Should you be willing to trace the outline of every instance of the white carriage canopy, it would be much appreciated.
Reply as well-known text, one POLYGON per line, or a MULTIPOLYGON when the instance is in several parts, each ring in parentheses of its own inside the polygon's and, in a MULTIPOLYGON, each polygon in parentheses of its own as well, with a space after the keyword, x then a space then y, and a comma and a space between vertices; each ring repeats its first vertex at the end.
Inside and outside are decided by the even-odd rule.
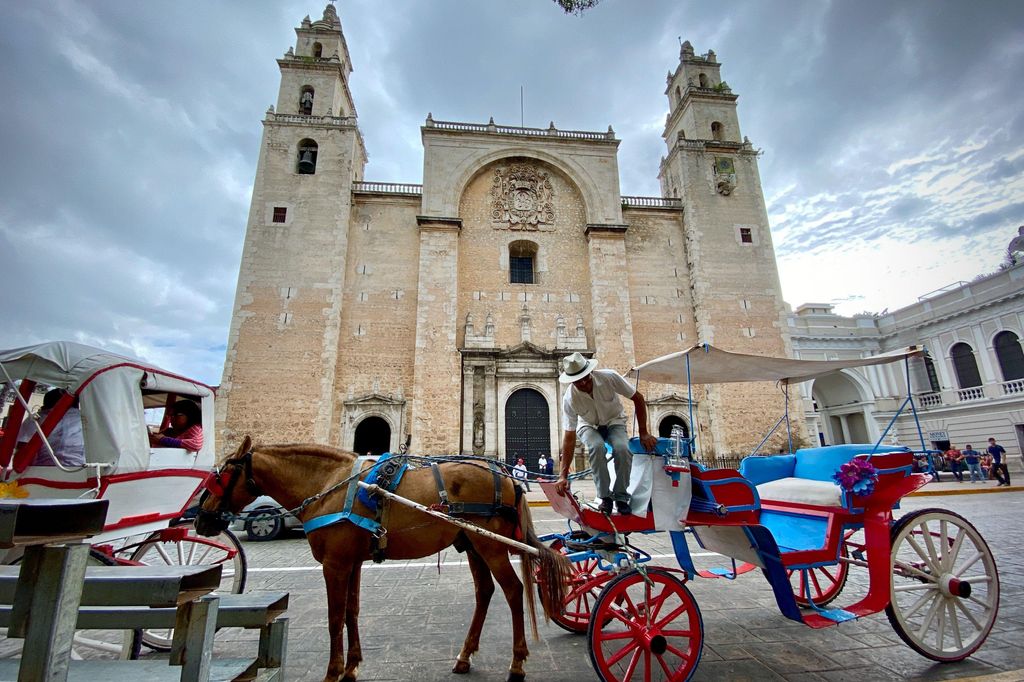
MULTIPOLYGON (((148 468, 150 453, 144 409, 165 407, 163 396, 170 393, 183 397, 191 397, 201 400, 203 424, 212 426, 214 417, 212 401, 213 391, 210 387, 177 375, 135 358, 118 355, 77 343, 60 341, 0 351, 0 363, 13 380, 31 380, 41 384, 65 389, 78 395, 87 463, 107 463, 121 470, 140 470, 148 468)), ((0 381, 6 381, 6 376, 0 372, 0 381)))
POLYGON ((631 369, 628 376, 651 382, 667 384, 706 384, 767 381, 790 383, 798 383, 844 369, 885 364, 923 355, 923 350, 915 346, 864 358, 828 361, 804 360, 752 355, 728 352, 706 344, 698 344, 686 350, 673 353, 651 360, 631 369))

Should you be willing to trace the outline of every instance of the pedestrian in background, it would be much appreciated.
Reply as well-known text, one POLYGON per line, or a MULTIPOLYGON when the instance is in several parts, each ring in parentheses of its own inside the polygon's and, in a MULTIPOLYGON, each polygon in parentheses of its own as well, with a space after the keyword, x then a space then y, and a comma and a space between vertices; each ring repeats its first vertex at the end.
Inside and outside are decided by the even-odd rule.
POLYGON ((1003 447, 997 444, 995 438, 989 438, 987 452, 991 455, 993 460, 992 469, 998 482, 997 486, 1010 486, 1010 478, 1007 466, 1003 459, 1006 452, 1003 447))
POLYGON ((526 491, 530 493, 531 489, 528 480, 527 481, 528 472, 523 458, 518 458, 517 462, 513 468, 513 476, 517 481, 521 482, 526 491))
POLYGON ((542 476, 546 473, 549 465, 548 463, 549 461, 545 454, 541 454, 538 460, 538 473, 542 476))
POLYGON ((967 444, 962 453, 965 462, 970 472, 970 482, 980 481, 984 481, 984 475, 981 468, 981 453, 973 449, 971 444, 967 444))
POLYGON ((948 464, 951 471, 959 483, 963 481, 962 467, 963 463, 963 454, 951 444, 949 449, 943 454, 948 464))

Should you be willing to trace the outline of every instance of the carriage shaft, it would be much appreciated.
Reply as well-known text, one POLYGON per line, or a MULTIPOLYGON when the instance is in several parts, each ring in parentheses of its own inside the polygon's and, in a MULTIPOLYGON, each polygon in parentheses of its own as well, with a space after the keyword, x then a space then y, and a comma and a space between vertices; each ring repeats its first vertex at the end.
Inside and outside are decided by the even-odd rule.
POLYGON ((363 481, 358 481, 359 486, 363 487, 371 494, 379 494, 402 505, 415 509, 451 524, 507 545, 517 550, 535 556, 539 556, 540 550, 526 544, 503 536, 466 521, 458 519, 381 488, 375 484, 369 484, 363 481))

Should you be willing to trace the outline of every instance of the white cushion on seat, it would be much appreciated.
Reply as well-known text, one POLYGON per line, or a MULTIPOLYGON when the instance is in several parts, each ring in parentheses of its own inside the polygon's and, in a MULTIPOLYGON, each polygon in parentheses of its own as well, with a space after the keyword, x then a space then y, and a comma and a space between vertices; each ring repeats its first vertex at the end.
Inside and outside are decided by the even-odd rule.
POLYGON ((780 501, 812 505, 837 507, 842 505, 841 488, 834 482, 788 477, 764 483, 756 486, 757 491, 762 500, 780 501))

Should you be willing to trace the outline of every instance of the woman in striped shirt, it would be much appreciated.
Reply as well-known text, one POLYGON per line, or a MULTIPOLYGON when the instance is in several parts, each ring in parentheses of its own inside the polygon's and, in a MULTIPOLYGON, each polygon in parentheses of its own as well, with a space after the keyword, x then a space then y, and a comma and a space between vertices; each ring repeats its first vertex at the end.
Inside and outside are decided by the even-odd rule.
POLYGON ((151 447, 172 448, 182 448, 188 451, 197 452, 203 447, 203 435, 201 423, 201 409, 199 405, 191 400, 184 399, 176 402, 173 407, 168 428, 159 433, 150 435, 150 443, 151 447))

